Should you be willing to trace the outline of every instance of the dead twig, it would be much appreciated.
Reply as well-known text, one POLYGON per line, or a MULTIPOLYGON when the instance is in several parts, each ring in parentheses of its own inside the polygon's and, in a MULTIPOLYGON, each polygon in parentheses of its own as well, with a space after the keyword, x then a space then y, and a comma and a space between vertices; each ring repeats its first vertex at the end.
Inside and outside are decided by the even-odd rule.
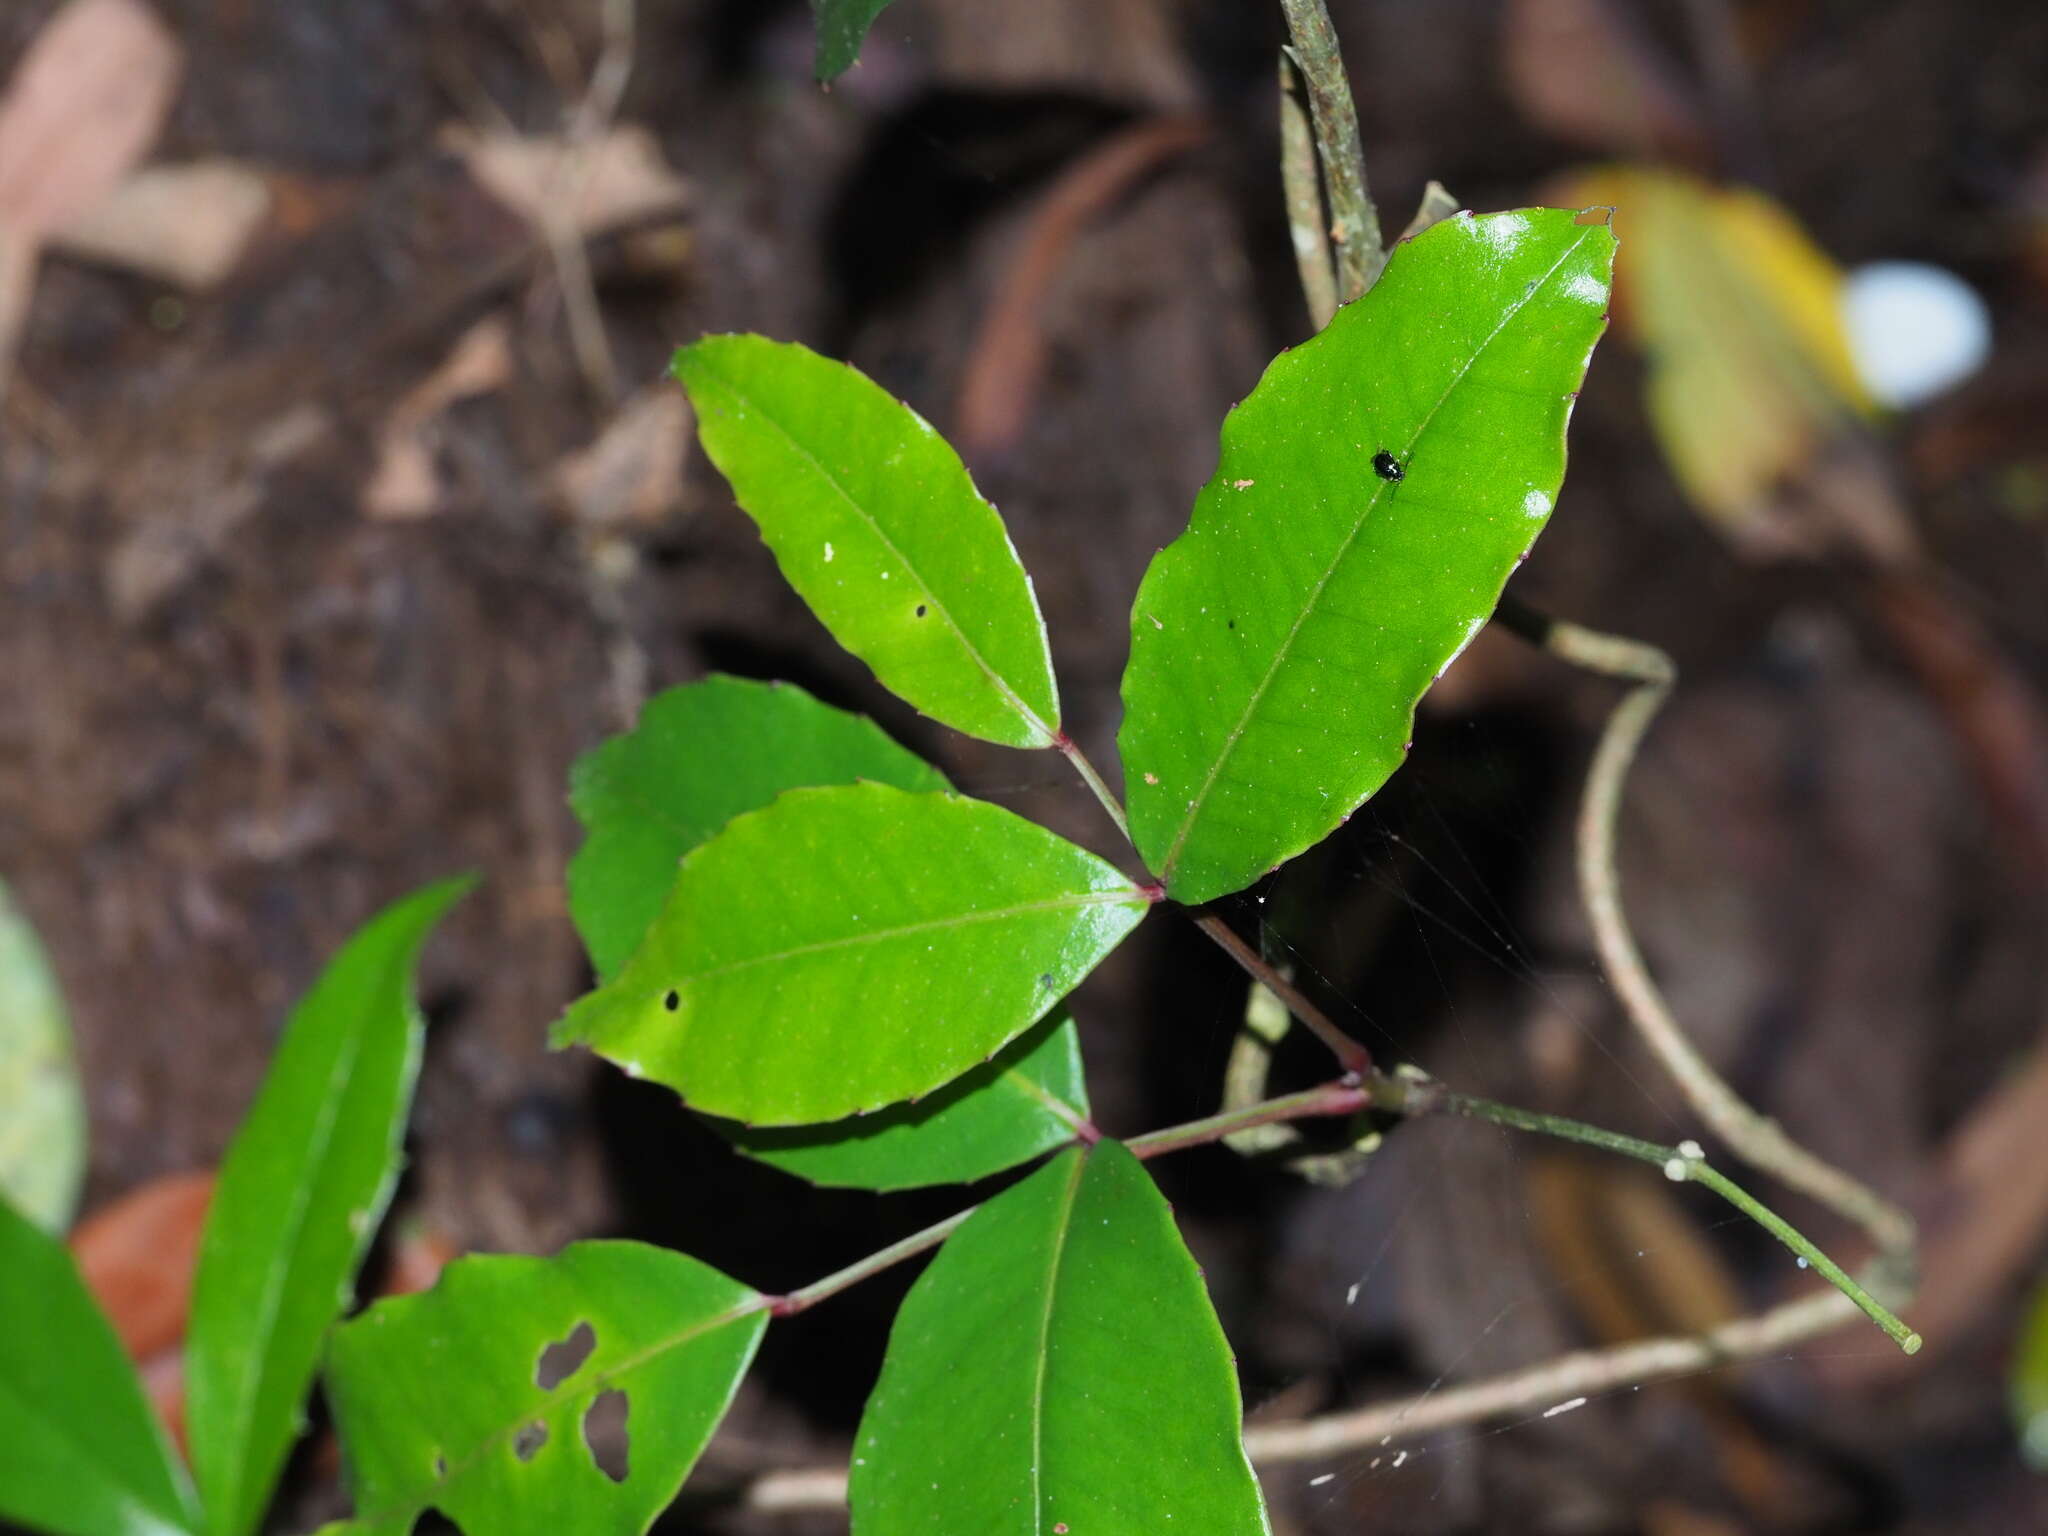
POLYGON ((1705 1059, 1677 1021, 1641 954, 1623 908, 1616 857, 1616 831, 1626 780, 1644 736, 1674 684, 1676 673, 1670 658, 1655 646, 1552 619, 1506 598, 1497 615, 1508 630, 1578 667, 1634 684, 1610 715, 1589 770, 1576 833, 1580 890, 1602 964, 1630 1022, 1706 1124, 1743 1160, 1855 1222, 1898 1269, 1909 1270, 1915 1245, 1914 1221, 1904 1210, 1794 1142, 1775 1121, 1753 1110, 1705 1059))
POLYGON ((954 438, 967 456, 999 452, 1015 444, 1027 420, 1045 368, 1046 346, 1040 311, 1067 251, 1081 231, 1146 175, 1166 161, 1206 139, 1211 129, 1205 119, 1185 113, 1152 117, 1110 136, 1075 162, 1044 195, 1029 217, 1020 247, 1003 274, 994 299, 972 345, 956 405, 954 438))

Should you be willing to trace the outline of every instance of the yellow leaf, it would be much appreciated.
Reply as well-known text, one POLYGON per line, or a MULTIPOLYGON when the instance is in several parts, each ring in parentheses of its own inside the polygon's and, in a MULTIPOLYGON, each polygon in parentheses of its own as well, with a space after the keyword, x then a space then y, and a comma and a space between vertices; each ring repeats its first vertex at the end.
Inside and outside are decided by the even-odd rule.
POLYGON ((1613 205, 1618 236, 1617 293, 1623 324, 1647 356, 1649 415, 1667 459, 1690 501, 1734 533, 1748 531, 1766 516, 1780 482, 1806 464, 1815 448, 1875 408, 1855 370, 1840 309, 1841 271, 1779 204, 1751 188, 1719 188, 1681 172, 1617 165, 1586 173, 1570 184, 1568 202, 1613 205))

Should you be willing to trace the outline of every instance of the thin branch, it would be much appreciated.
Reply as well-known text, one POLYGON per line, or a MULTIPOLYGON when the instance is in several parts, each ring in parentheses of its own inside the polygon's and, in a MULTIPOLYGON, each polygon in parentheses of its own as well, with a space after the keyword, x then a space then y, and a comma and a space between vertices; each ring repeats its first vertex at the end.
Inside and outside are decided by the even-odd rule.
MULTIPOLYGON (((1247 1426, 1243 1440, 1250 1459, 1259 1467, 1275 1467, 1411 1441, 1441 1430, 1535 1414, 1573 1401, 1782 1353, 1794 1345, 1841 1328, 1858 1316, 1855 1306, 1840 1292, 1830 1288, 1692 1337, 1666 1337, 1562 1355, 1530 1367, 1465 1385, 1310 1419, 1247 1426)), ((838 1468, 811 1468, 769 1473, 749 1483, 739 1501, 749 1508, 784 1511, 831 1509, 845 1505, 846 1475, 838 1468)))
POLYGON ((1127 844, 1131 841, 1126 813, 1114 794, 1076 743, 1062 730, 1055 736, 1053 745, 1071 764, 1109 816, 1127 844))
POLYGON ((1332 1052, 1345 1072, 1363 1079, 1374 1074, 1371 1052, 1341 1029, 1282 974, 1246 942, 1215 911, 1190 912, 1191 919, 1238 963, 1253 979, 1267 987, 1332 1052))
POLYGON ((1663 1146, 1564 1117, 1524 1109, 1445 1090, 1437 1100, 1443 1111, 1599 1148, 1657 1166, 1674 1182, 1698 1182, 1715 1192, 1771 1234, 1857 1306, 1909 1355, 1919 1352, 1923 1339, 1790 1223, 1710 1165, 1696 1142, 1685 1142, 1676 1147, 1663 1146))
POLYGON ((1840 1328, 1857 1317, 1857 1309, 1843 1293, 1830 1288, 1695 1336, 1659 1338, 1561 1355, 1527 1368, 1416 1398, 1379 1403, 1310 1420, 1247 1426, 1244 1443, 1252 1460, 1263 1467, 1299 1462, 1416 1438, 1443 1429, 1535 1414, 1571 1401, 1780 1353, 1793 1345, 1840 1328))
POLYGON ((1290 52, 1305 81, 1331 213, 1331 240, 1336 245, 1340 296, 1345 301, 1357 298, 1372 285, 1385 261, 1381 225, 1368 190, 1357 116, 1338 43, 1324 0, 1281 0, 1293 45, 1290 52))
POLYGON ((1279 60, 1279 110, 1282 183, 1292 246, 1312 326, 1318 332, 1327 325, 1338 307, 1337 278, 1325 219, 1313 131, 1304 99, 1301 72, 1284 49, 1279 60))
POLYGON ((773 1300, 770 1306, 771 1316, 785 1317, 797 1314, 895 1265, 941 1244, 980 1207, 974 1206, 936 1223, 809 1285, 773 1300))
MULTIPOLYGON (((1355 1114, 1374 1102, 1371 1090, 1354 1082, 1339 1081, 1228 1113, 1178 1125, 1127 1140, 1126 1144, 1137 1157, 1147 1159, 1222 1140, 1227 1135, 1248 1127, 1291 1120, 1355 1114)), ((768 1309, 775 1317, 793 1316, 893 1266, 941 1244, 981 1207, 975 1206, 944 1219, 800 1289, 770 1300, 768 1309)), ((1100 1136, 1090 1125, 1079 1128, 1072 1144, 1093 1144, 1100 1136)), ((1388 1096, 1395 1106, 1405 1101, 1405 1089, 1398 1088, 1388 1096)))
POLYGON ((1676 673, 1670 658, 1655 646, 1552 619, 1507 598, 1496 615, 1509 631, 1581 668, 1636 684, 1610 714, 1588 774, 1577 829, 1578 878, 1598 953, 1627 1017, 1708 1126, 1747 1162, 1858 1224, 1896 1265, 1909 1267, 1915 1240, 1913 1219, 1902 1209, 1792 1141, 1775 1121, 1753 1110, 1710 1065, 1682 1029, 1647 968, 1623 909, 1616 858, 1616 829, 1627 776, 1649 726, 1674 685, 1676 673))
POLYGON ((1354 1082, 1340 1081, 1237 1110, 1233 1110, 1165 1130, 1129 1138, 1125 1144, 1138 1158, 1145 1159, 1221 1140, 1251 1128, 1269 1126, 1305 1118, 1326 1117, 1357 1113, 1375 1103, 1371 1091, 1354 1082))

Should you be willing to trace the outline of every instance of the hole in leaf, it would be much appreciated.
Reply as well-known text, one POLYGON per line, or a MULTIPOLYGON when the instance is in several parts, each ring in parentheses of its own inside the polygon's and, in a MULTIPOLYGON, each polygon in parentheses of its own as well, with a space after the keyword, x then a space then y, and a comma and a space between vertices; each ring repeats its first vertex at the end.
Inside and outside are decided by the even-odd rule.
POLYGON ((432 1473, 434 1480, 439 1481, 444 1480, 447 1474, 447 1463, 444 1455, 437 1452, 433 1458, 432 1473))
POLYGON ((521 1463, 530 1462, 549 1437, 548 1427, 544 1422, 536 1420, 520 1428, 515 1435, 513 1443, 514 1454, 521 1463))
POLYGON ((541 1390, 551 1391, 577 1372, 589 1358, 596 1346, 596 1335, 590 1323, 580 1321, 565 1338, 544 1347, 537 1358, 535 1369, 535 1383, 541 1390))
POLYGON ((927 613, 927 605, 923 604, 918 604, 915 609, 915 616, 919 618, 925 617, 927 613))
POLYGON ((680 993, 674 989, 669 989, 663 997, 663 1007, 670 1012, 678 1012, 680 1005, 680 993))
POLYGON ((629 1437, 627 1424, 630 1405, 627 1393, 617 1389, 607 1389, 597 1395, 585 1412, 581 1426, 582 1437, 595 1465, 606 1476, 616 1483, 625 1483, 629 1474, 629 1437))

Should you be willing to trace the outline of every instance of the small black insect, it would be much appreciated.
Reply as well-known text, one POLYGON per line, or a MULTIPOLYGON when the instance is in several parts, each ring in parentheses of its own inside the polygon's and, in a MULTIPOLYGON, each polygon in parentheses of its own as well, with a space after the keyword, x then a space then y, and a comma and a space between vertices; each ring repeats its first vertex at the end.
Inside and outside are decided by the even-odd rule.
POLYGON ((1383 479, 1389 482, 1398 482, 1404 478, 1406 471, 1401 462, 1390 451, 1382 450, 1375 454, 1372 463, 1373 470, 1383 479))

